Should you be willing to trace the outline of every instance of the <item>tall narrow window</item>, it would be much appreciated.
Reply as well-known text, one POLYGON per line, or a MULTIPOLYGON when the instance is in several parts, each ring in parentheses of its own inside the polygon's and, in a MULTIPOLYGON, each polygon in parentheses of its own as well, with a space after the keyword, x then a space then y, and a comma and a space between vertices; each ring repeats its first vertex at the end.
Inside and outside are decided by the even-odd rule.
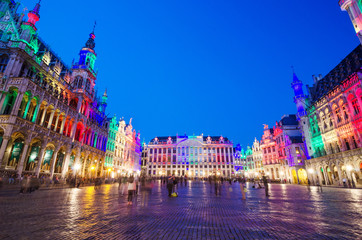
POLYGON ((5 70, 9 60, 9 57, 5 54, 4 54, 0 56, 0 71, 2 74, 5 70))
POLYGON ((352 102, 352 105, 354 110, 354 114, 357 115, 360 113, 360 108, 358 104, 358 100, 356 99, 355 98, 352 102))

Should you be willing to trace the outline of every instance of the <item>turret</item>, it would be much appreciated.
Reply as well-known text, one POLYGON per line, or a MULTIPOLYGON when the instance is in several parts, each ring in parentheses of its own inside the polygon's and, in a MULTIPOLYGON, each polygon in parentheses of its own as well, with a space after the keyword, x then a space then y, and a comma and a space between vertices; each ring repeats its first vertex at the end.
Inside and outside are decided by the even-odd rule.
POLYGON ((339 0, 339 4, 341 8, 343 11, 347 11, 349 15, 355 30, 360 41, 362 44, 362 2, 359 0, 339 0))
POLYGON ((291 85, 294 91, 294 101, 297 107, 297 116, 299 121, 301 117, 306 116, 306 97, 304 94, 303 89, 303 85, 302 81, 300 81, 294 71, 293 72, 293 81, 291 85))
POLYGON ((104 113, 106 109, 107 105, 107 101, 108 97, 107 93, 107 89, 105 89, 105 91, 102 97, 102 100, 100 108, 101 108, 100 111, 104 113))
POLYGON ((21 36, 22 39, 28 42, 30 42, 35 34, 36 34, 37 29, 35 25, 39 21, 40 17, 39 13, 40 9, 40 4, 41 0, 35 5, 35 6, 33 10, 28 13, 28 20, 27 22, 23 22, 21 26, 22 31, 21 36))
POLYGON ((94 77, 96 74, 94 67, 95 67, 96 56, 97 56, 94 49, 95 49, 95 37, 96 37, 94 33, 95 25, 91 34, 90 32, 89 38, 85 44, 85 46, 80 50, 79 57, 79 61, 74 64, 73 68, 80 68, 84 69, 85 68, 89 70, 93 73, 94 77))

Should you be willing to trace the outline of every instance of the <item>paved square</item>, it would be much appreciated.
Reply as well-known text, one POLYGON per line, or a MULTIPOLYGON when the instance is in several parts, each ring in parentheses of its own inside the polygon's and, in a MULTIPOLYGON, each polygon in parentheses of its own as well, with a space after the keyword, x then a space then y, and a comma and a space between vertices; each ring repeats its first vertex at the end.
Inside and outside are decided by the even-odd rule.
POLYGON ((352 189, 323 188, 322 194, 314 187, 309 191, 305 186, 289 185, 271 185, 271 196, 267 200, 264 195, 264 189, 254 189, 249 186, 246 200, 242 200, 239 184, 234 184, 230 187, 228 183, 223 183, 222 196, 215 197, 208 182, 193 182, 187 186, 179 187, 179 198, 168 198, 166 187, 156 183, 150 195, 142 193, 138 196, 133 206, 127 206, 127 196, 119 195, 118 184, 110 185, 103 185, 101 189, 95 191, 93 187, 87 187, 76 189, 39 190, 31 194, 20 195, 14 191, 0 192, 0 239, 361 239, 362 233, 362 190, 352 189))

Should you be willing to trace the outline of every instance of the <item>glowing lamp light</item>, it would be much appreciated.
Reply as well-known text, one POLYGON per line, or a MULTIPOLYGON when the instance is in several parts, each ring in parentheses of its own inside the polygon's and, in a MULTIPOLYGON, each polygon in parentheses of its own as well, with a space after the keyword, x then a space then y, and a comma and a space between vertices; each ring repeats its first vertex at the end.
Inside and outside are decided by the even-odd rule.
POLYGON ((347 165, 346 168, 347 171, 352 171, 353 169, 354 168, 350 165, 347 165))
POLYGON ((75 170, 79 170, 81 168, 80 164, 75 164, 74 169, 75 170))
POLYGON ((314 171, 311 167, 309 170, 308 168, 308 172, 312 174, 314 173, 314 171))
POLYGON ((108 168, 108 172, 112 171, 110 170, 112 169, 108 168))
POLYGON ((120 173, 122 171, 118 170, 117 173, 120 173))
POLYGON ((94 170, 96 168, 93 166, 92 165, 91 170, 94 170))

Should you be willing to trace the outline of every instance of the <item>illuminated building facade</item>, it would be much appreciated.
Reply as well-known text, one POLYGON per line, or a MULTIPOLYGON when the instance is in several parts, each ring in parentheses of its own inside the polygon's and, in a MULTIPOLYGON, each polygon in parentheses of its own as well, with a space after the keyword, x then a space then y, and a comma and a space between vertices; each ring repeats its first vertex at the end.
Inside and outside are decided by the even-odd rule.
POLYGON ((252 153, 253 159, 255 166, 255 175, 256 177, 260 177, 262 176, 264 172, 263 171, 263 154, 262 150, 260 146, 260 142, 255 138, 252 148, 252 153))
POLYGON ((114 155, 114 167, 116 171, 122 174, 130 174, 136 171, 140 171, 141 169, 140 163, 141 159, 141 153, 140 136, 139 132, 137 135, 132 125, 132 120, 131 118, 129 124, 126 124, 123 118, 119 121, 118 130, 116 134, 115 150, 114 155))
POLYGON ((276 146, 276 142, 274 138, 274 129, 269 127, 268 125, 264 125, 264 133, 260 142, 260 147, 262 151, 263 155, 263 163, 265 174, 270 176, 269 177, 272 179, 277 179, 281 178, 279 177, 280 163, 277 154, 276 146))
POLYGON ((234 164, 235 174, 239 176, 244 175, 244 174, 245 156, 244 151, 241 147, 240 143, 239 145, 238 143, 237 146, 233 149, 234 153, 234 164))
POLYGON ((150 176, 157 176, 173 174, 177 176, 202 177, 208 177, 209 175, 218 174, 221 176, 229 177, 234 174, 234 166, 233 143, 226 138, 219 136, 214 137, 194 136, 188 136, 161 137, 157 137, 151 140, 147 147, 148 149, 148 158, 147 162, 148 168, 147 174, 150 176))
MULTIPOLYGON (((273 180, 286 180, 292 183, 308 183, 307 174, 304 165, 307 158, 307 153, 296 115, 290 114, 292 115, 284 115, 276 124, 273 128, 269 128, 266 124, 264 127, 264 134, 259 145, 261 150, 259 153, 254 152, 254 156, 258 155, 263 158, 262 165, 256 162, 256 170, 267 175, 273 180)), ((258 149, 258 142, 254 142, 254 150, 258 149)))
MULTIPOLYGON (((108 119, 109 123, 108 142, 107 140, 106 154, 104 163, 104 167, 107 169, 107 176, 112 176, 112 174, 114 178, 114 171, 112 171, 114 166, 117 166, 118 163, 115 162, 115 152, 116 138, 118 130, 118 123, 116 117, 116 116, 113 117, 108 119)), ((105 91, 104 97, 108 97, 107 96, 105 91)))
MULTIPOLYGON (((362 118, 361 106, 362 107, 361 73, 360 73, 362 54, 362 46, 360 45, 355 49, 330 72, 324 77, 314 77, 314 83, 312 87, 308 87, 309 95, 304 96, 303 91, 300 95, 305 97, 297 99, 304 104, 303 111, 298 110, 299 122, 303 128, 309 155, 311 159, 305 162, 309 172, 310 178, 313 182, 319 181, 328 185, 339 185, 343 184, 343 179, 352 181, 356 184, 361 182, 362 162, 360 158, 362 154, 361 148, 362 118)), ((296 85, 294 80, 292 86, 295 92, 296 85)))
POLYGON ((141 174, 142 176, 146 176, 147 174, 147 166, 148 154, 148 150, 147 145, 144 141, 142 144, 141 161, 141 174))
MULTIPOLYGON (((302 82, 294 75, 292 85, 295 95, 294 100, 297 106, 299 123, 303 131, 303 135, 308 152, 309 159, 306 162, 309 178, 314 183, 318 181, 323 184, 332 185, 342 185, 344 181, 356 184, 362 184, 362 158, 362 87, 361 83, 362 75, 361 71, 362 63, 362 47, 360 44, 323 78, 320 74, 318 77, 313 76, 314 82, 312 87, 307 86, 308 94, 304 94, 302 82)), ((361 12, 362 6, 360 0, 340 0, 339 3, 342 9, 348 12, 360 41, 362 42, 361 33, 361 12)))
POLYGON ((45 175, 64 177, 68 174, 77 174, 89 177, 102 174, 108 133, 108 124, 105 112, 107 104, 105 99, 100 99, 96 96, 94 88, 97 76, 94 66, 96 58, 94 30, 90 35, 88 40, 79 53, 79 60, 73 63, 72 67, 68 67, 62 61, 37 34, 36 22, 40 19, 40 3, 36 4, 33 10, 29 11, 27 21, 24 21, 24 14, 17 14, 17 5, 14 1, 2 0, 0 4, 0 85, 1 94, 0 99, 0 138, 1 142, 0 153, 0 171, 5 172, 29 173, 38 175, 45 175))

